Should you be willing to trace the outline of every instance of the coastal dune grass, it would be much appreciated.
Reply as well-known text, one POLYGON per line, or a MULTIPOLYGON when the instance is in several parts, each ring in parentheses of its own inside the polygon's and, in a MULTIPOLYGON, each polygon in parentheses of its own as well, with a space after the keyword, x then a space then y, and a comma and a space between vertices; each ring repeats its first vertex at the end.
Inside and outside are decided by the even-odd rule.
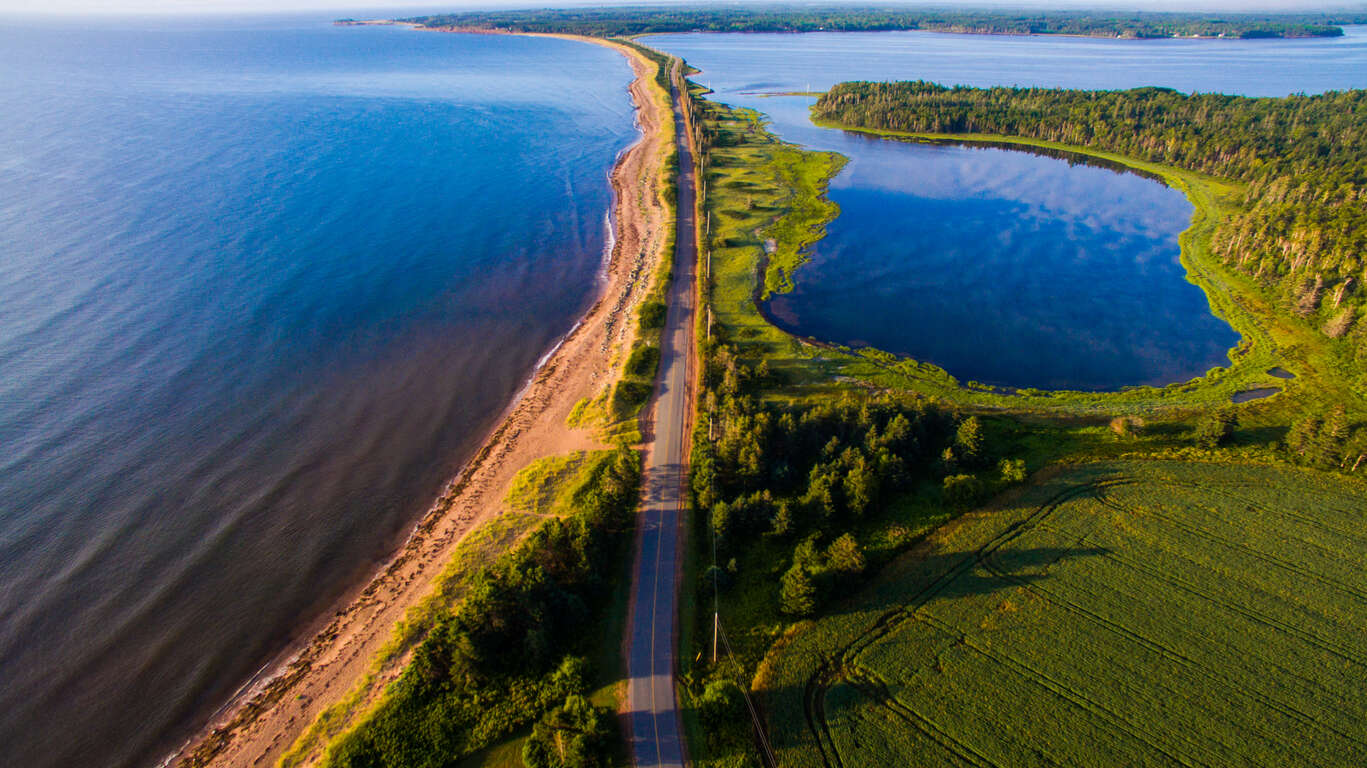
POLYGON ((1109 461, 1066 468, 992 507, 943 528, 888 568, 853 598, 774 648, 756 679, 780 761, 785 766, 990 764, 1021 766, 1064 764, 1151 765, 1176 764, 1338 766, 1357 763, 1367 745, 1367 693, 1360 684, 1367 671, 1367 591, 1360 574, 1367 553, 1362 484, 1302 469, 1152 461, 1109 461))

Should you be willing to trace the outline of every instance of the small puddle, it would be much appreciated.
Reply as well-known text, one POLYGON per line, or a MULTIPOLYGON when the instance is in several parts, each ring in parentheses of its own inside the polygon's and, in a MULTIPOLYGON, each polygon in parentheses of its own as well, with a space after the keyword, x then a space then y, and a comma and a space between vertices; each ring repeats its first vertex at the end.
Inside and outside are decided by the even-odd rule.
POLYGON ((1266 387, 1242 391, 1234 394, 1231 399, 1233 403, 1238 404, 1269 397, 1280 392, 1282 389, 1275 387, 1266 387))
POLYGON ((1268 374, 1277 378, 1290 380, 1296 378, 1295 374, 1281 367, 1273 367, 1267 371, 1268 374))

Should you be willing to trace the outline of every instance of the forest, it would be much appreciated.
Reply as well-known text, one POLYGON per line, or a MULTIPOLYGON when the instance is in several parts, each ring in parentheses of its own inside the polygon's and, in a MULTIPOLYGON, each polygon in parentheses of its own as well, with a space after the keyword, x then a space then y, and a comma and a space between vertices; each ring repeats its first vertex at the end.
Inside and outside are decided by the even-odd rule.
POLYGON ((1367 14, 1210 14, 1166 12, 1104 13, 1077 11, 976 11, 939 8, 881 7, 678 7, 624 6, 591 8, 477 11, 410 18, 402 21, 437 28, 474 28, 521 32, 558 33, 605 37, 698 31, 717 32, 791 32, 921 30, 961 33, 1002 34, 1057 34, 1146 39, 1180 37, 1282 38, 1342 36, 1341 24, 1367 23, 1367 14))
POLYGON ((851 127, 935 134, 993 134, 1021 136, 1108 151, 1238 181, 1246 185, 1244 204, 1213 234, 1212 247, 1225 264, 1260 282, 1284 309, 1310 322, 1328 338, 1350 340, 1350 355, 1367 362, 1367 330, 1360 321, 1367 301, 1362 284, 1367 278, 1367 142, 1367 91, 1360 90, 1278 98, 1254 98, 1216 94, 1185 94, 1169 89, 1145 88, 1123 91, 1088 91, 1038 88, 990 88, 952 87, 920 82, 839 84, 819 99, 812 112, 818 120, 851 127))

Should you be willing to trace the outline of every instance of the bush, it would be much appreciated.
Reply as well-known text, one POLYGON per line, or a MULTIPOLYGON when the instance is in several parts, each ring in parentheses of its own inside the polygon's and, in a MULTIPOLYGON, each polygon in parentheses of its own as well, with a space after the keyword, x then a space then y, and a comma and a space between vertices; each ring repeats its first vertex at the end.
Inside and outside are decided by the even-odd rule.
POLYGON ((729 679, 719 679, 709 682, 701 695, 694 701, 699 718, 710 731, 721 730, 731 723, 746 717, 743 708, 743 695, 737 684, 729 679))
POLYGON ((1019 483, 1024 481, 1027 476, 1027 470, 1023 459, 1002 459, 998 466, 1002 481, 1008 483, 1019 483))
POLYGON ((654 378, 661 356, 660 348, 652 345, 642 345, 633 350, 625 366, 628 375, 646 378, 654 378))
POLYGON ((654 330, 664 327, 666 318, 667 307, 664 302, 651 300, 643 303, 638 312, 640 328, 644 330, 654 330))
POLYGON ((946 476, 943 481, 943 491, 946 502, 956 507, 966 507, 976 503, 983 493, 982 483, 975 476, 964 474, 946 476))
POLYGON ((619 381, 614 389, 612 397, 612 412, 617 419, 622 419, 636 414, 649 398, 652 391, 651 385, 643 383, 630 381, 619 381))

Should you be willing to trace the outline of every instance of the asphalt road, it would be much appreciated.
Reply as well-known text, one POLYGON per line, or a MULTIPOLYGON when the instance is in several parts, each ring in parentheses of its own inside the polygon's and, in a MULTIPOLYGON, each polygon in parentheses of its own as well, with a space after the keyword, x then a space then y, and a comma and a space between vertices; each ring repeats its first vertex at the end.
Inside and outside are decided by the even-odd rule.
POLYGON ((679 166, 677 206, 678 216, 674 267, 653 410, 653 439, 648 446, 644 476, 644 499, 639 519, 627 644, 628 681, 627 706, 633 764, 639 768, 684 765, 684 753, 675 683, 682 502, 686 478, 685 453, 689 410, 688 371, 691 357, 694 316, 694 277, 696 261, 696 233, 694 221, 695 179, 692 154, 684 128, 678 91, 673 96, 679 166))

